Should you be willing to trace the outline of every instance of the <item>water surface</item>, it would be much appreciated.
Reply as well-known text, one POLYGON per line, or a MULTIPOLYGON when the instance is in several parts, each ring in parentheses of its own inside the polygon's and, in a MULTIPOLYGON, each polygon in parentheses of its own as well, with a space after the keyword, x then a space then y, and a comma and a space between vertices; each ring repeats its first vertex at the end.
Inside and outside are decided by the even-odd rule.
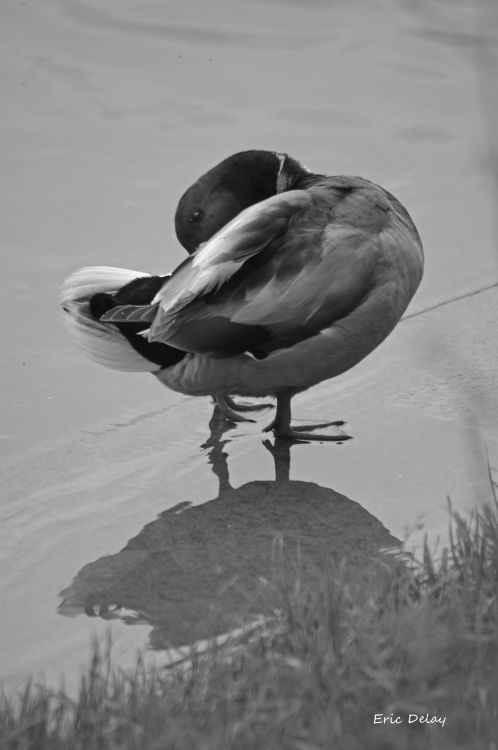
MULTIPOLYGON (((172 218, 179 196, 196 177, 228 154, 251 147, 286 151, 318 172, 359 174, 385 185, 407 205, 422 235, 427 255, 426 277, 408 312, 413 314, 496 281, 493 227, 495 199, 484 115, 494 117, 486 86, 479 88, 479 54, 469 27, 489 37, 497 33, 491 8, 482 33, 471 3, 321 2, 218 0, 209 3, 97 0, 6 1, 0 8, 0 75, 4 105, 2 129, 1 368, 0 410, 3 487, 0 534, 2 618, 0 648, 2 675, 12 685, 31 672, 74 675, 86 656, 90 635, 113 622, 123 660, 150 637, 156 646, 186 638, 204 635, 192 628, 215 584, 200 575, 206 565, 241 574, 246 592, 268 566, 268 529, 305 540, 313 566, 312 539, 325 539, 328 550, 362 549, 361 559, 407 535, 423 520, 434 541, 447 527, 446 496, 463 512, 489 497, 485 456, 496 454, 495 346, 498 300, 493 290, 406 320, 379 350, 352 372, 296 398, 297 419, 343 418, 354 440, 340 445, 294 445, 289 480, 275 482, 273 457, 262 444, 265 415, 256 424, 234 428, 221 437, 232 489, 224 496, 210 462, 208 399, 192 400, 167 391, 151 377, 108 372, 82 359, 64 333, 57 302, 59 284, 74 268, 95 263, 162 272, 185 257, 174 236, 172 218), (252 567, 234 554, 248 528, 257 552, 252 567), (111 618, 107 605, 119 606, 140 624, 129 627, 111 618), (204 525, 204 537, 189 547, 189 529, 204 525), (237 530, 226 536, 219 531, 222 520, 237 530), (170 510, 180 503, 193 504, 178 515, 170 510)), ((243 596, 226 625, 233 625, 244 606, 243 596)))

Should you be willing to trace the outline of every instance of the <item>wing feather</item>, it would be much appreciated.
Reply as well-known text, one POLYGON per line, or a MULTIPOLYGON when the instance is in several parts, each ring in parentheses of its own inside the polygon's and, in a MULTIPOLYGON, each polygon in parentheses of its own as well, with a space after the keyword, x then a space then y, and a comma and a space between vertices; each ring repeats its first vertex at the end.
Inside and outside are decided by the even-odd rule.
POLYGON ((193 303, 178 311, 168 329, 168 343, 188 351, 230 353, 250 350, 262 356, 276 349, 290 346, 311 336, 347 316, 369 292, 373 285, 377 256, 375 240, 349 227, 337 227, 318 243, 313 254, 309 253, 305 236, 292 232, 292 237, 269 263, 246 274, 244 279, 230 281, 226 288, 211 296, 197 298, 193 303))
POLYGON ((235 275, 246 262, 263 251, 277 237, 287 230, 290 219, 296 211, 309 205, 311 196, 305 191, 296 190, 274 196, 243 211, 176 269, 168 281, 156 296, 152 303, 159 303, 159 308, 151 329, 150 340, 167 340, 177 325, 178 314, 197 300, 208 294, 217 292, 235 275))
POLYGON ((110 309, 100 317, 100 321, 104 322, 121 323, 127 322, 131 323, 152 322, 154 319, 158 309, 158 305, 136 305, 129 304, 125 305, 118 305, 110 309))

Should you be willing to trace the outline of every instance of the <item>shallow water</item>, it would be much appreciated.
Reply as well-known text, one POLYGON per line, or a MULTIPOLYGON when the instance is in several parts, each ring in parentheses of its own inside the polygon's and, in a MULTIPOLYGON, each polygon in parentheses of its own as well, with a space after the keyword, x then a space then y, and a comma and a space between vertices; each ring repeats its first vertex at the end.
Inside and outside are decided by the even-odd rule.
MULTIPOLYGON (((8 2, 0 6, 0 72, 5 110, 2 126, 2 219, 0 448, 4 457, 0 536, 2 619, 0 642, 1 675, 12 685, 32 671, 73 676, 86 657, 90 634, 113 623, 122 660, 151 636, 154 646, 205 635, 192 627, 221 578, 206 579, 206 567, 242 576, 245 589, 268 568, 268 528, 307 541, 313 568, 313 538, 337 552, 361 549, 361 559, 397 539, 421 540, 416 525, 422 519, 433 540, 447 531, 446 496, 462 512, 489 498, 486 450, 493 461, 498 445, 495 385, 498 296, 494 289, 404 321, 386 343, 355 370, 296 399, 295 416, 304 419, 344 418, 354 439, 341 445, 292 446, 290 480, 275 482, 273 458, 262 444, 264 419, 220 435, 227 461, 216 466, 234 490, 219 497, 219 480, 209 463, 215 443, 205 448, 211 409, 207 399, 191 400, 164 390, 152 377, 108 372, 80 358, 62 328, 57 301, 59 283, 76 267, 98 263, 163 272, 184 258, 173 233, 172 216, 180 194, 197 176, 226 155, 248 147, 287 151, 316 172, 361 174, 391 189, 407 205, 422 234, 427 258, 425 278, 408 315, 491 284, 497 279, 493 214, 496 203, 484 115, 492 119, 485 74, 479 86, 482 58, 468 29, 479 28, 472 3, 320 2, 217 0, 207 5, 180 2, 59 0, 8 2), (122 606, 121 615, 140 621, 131 628, 113 620, 107 605, 122 606), (241 542, 250 527, 255 559, 241 542), (195 505, 176 516, 170 509, 183 501, 195 505), (204 533, 193 543, 188 531, 199 523, 204 533), (219 530, 222 519, 232 524, 229 538, 219 530)), ((497 34, 490 3, 482 39, 497 34)), ((230 627, 245 604, 235 602, 230 627)))

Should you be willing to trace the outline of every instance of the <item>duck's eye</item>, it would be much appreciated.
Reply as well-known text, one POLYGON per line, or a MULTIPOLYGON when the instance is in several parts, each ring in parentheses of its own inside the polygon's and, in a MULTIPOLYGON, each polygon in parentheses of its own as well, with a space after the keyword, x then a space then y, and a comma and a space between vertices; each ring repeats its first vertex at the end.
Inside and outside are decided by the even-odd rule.
POLYGON ((202 216, 202 211, 198 210, 195 210, 189 217, 189 221, 194 223, 198 223, 201 220, 202 216))

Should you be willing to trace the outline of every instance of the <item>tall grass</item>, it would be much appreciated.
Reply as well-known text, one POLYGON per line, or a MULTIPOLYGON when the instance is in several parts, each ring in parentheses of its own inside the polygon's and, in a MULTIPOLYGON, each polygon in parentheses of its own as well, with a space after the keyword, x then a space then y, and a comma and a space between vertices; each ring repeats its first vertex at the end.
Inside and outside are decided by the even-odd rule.
POLYGON ((228 639, 223 645, 212 644, 200 654, 193 648, 186 663, 150 673, 140 660, 131 674, 113 668, 110 646, 95 647, 91 663, 82 678, 77 699, 30 683, 16 699, 0 700, 0 747, 5 750, 92 749, 183 750, 258 749, 309 750, 402 750, 406 748, 496 750, 498 734, 498 519, 496 503, 466 520, 453 513, 450 543, 437 560, 426 545, 419 563, 411 557, 375 560, 368 571, 359 572, 324 560, 324 572, 305 588, 298 571, 283 570, 281 544, 276 543, 274 581, 279 593, 279 608, 273 617, 244 637, 228 639), (445 724, 408 724, 409 714, 445 718, 445 724), (374 715, 399 716, 403 724, 374 724, 374 715))

